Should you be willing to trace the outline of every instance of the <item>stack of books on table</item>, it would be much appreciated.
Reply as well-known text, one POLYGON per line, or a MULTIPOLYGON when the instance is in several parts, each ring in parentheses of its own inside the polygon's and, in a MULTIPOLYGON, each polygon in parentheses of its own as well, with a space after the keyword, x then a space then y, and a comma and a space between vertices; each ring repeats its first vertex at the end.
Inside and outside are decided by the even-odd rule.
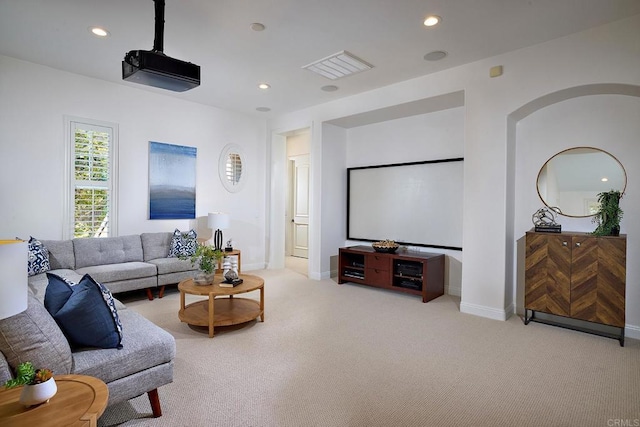
POLYGON ((236 279, 232 281, 224 281, 219 284, 220 287, 227 287, 231 288, 243 283, 243 279, 236 279))

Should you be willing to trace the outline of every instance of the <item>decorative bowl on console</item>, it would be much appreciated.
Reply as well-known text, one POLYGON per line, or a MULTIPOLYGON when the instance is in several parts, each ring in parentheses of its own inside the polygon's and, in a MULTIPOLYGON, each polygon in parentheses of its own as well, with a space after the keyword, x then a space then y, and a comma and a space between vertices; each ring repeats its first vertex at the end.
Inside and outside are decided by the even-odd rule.
POLYGON ((377 252, 386 253, 395 253, 399 246, 397 243, 392 240, 382 240, 384 241, 379 241, 372 244, 373 249, 377 252))

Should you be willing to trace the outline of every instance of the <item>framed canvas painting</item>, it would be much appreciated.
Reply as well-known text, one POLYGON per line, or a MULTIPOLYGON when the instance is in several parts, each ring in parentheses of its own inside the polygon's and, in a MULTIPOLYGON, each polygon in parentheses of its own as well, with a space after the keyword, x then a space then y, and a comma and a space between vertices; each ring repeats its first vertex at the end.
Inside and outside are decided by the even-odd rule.
POLYGON ((196 187, 196 162, 197 148, 150 141, 149 146, 149 219, 195 219, 196 187))

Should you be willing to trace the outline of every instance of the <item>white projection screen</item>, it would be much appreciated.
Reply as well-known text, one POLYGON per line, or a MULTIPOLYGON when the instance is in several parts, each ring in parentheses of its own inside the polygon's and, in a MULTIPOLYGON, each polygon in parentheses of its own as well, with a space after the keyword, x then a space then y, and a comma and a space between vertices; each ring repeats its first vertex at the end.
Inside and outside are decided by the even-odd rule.
POLYGON ((354 240, 374 241, 389 239, 405 245, 433 247, 445 249, 462 250, 463 190, 463 158, 449 159, 351 168, 347 168, 348 195, 347 208, 347 239, 354 240))

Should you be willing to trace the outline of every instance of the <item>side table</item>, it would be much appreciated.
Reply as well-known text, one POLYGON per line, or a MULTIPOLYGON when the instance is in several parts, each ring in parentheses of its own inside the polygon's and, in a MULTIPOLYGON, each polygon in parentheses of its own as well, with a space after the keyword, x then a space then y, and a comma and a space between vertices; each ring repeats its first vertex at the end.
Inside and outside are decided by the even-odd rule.
MULTIPOLYGON (((225 251, 224 254, 225 257, 230 256, 237 256, 238 264, 238 274, 242 273, 241 272, 241 251, 235 249, 231 251, 225 251)), ((222 261, 224 260, 220 260, 217 265, 216 273, 219 273, 223 271, 222 268, 222 261)))
POLYGON ((49 426, 54 427, 61 426, 88 426, 93 427, 97 426, 97 420, 103 413, 107 405, 109 393, 106 384, 99 379, 88 375, 54 375, 57 387, 57 393, 46 403, 27 408, 18 402, 23 387, 20 387, 0 391, 0 425, 8 427, 13 426, 49 426))

